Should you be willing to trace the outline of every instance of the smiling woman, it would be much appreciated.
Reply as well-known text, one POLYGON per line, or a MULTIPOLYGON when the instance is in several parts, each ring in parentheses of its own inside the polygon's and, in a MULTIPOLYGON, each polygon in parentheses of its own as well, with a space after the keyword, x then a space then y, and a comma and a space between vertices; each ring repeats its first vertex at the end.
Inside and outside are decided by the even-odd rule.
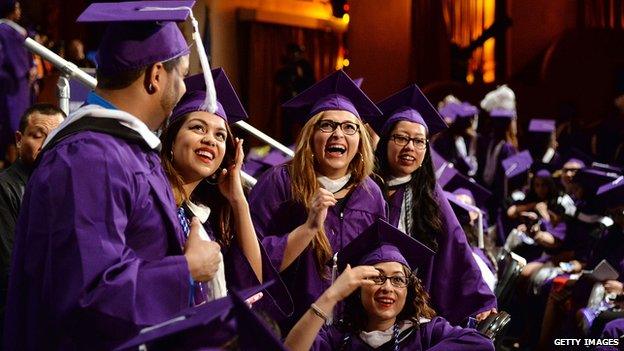
POLYGON ((343 272, 336 280, 315 302, 289 333, 284 344, 292 350, 368 350, 372 349, 393 350, 494 350, 491 341, 473 329, 453 328, 443 317, 435 317, 435 312, 428 306, 428 297, 416 272, 428 272, 433 252, 424 245, 406 235, 385 221, 379 220, 338 253, 338 268, 343 272), (340 323, 321 329, 326 316, 330 314, 336 304, 345 299, 344 318, 340 323))
POLYGON ((330 273, 326 264, 333 254, 353 239, 378 218, 385 218, 385 204, 380 189, 369 177, 373 168, 373 154, 370 138, 361 121, 380 116, 380 112, 352 80, 342 71, 337 71, 286 103, 285 107, 304 111, 307 121, 298 137, 293 160, 289 164, 277 166, 265 172, 253 189, 250 195, 252 215, 257 234, 261 237, 275 267, 279 267, 296 306, 294 316, 282 326, 288 330, 330 283, 330 273))

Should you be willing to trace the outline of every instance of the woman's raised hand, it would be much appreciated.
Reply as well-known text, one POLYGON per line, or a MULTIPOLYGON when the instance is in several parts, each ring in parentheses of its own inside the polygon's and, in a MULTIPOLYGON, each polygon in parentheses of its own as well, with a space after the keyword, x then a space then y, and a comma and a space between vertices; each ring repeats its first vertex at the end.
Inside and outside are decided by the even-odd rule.
POLYGON ((325 189, 319 188, 314 195, 312 199, 310 207, 308 213, 308 217, 306 222, 306 226, 310 229, 316 231, 323 227, 327 214, 328 208, 335 205, 337 201, 332 193, 325 189))
POLYGON ((219 189, 223 196, 227 198, 231 202, 244 200, 245 198, 240 174, 244 158, 243 143, 243 139, 235 138, 236 145, 235 162, 227 168, 222 169, 218 179, 219 189))
POLYGON ((380 275, 380 272, 372 266, 364 265, 351 268, 349 264, 345 269, 331 286, 327 289, 326 294, 332 297, 337 302, 342 300, 349 296, 355 290, 362 286, 375 284, 370 278, 375 277, 380 275))

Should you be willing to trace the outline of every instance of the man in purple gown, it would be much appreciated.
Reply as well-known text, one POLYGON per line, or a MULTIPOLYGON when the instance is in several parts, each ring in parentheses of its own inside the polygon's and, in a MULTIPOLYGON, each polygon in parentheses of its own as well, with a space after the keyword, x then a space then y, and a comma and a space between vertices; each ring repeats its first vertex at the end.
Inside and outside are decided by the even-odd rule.
POLYGON ((19 2, 12 0, 0 0, 0 7, 0 62, 0 159, 4 158, 6 149, 14 140, 13 135, 18 129, 20 117, 31 103, 31 84, 35 76, 32 57, 25 48, 23 44, 28 32, 16 23, 21 18, 21 10, 19 2))
MULTIPOLYGON (((217 269, 209 267, 218 248, 201 240, 198 235, 199 222, 194 220, 186 247, 181 246, 183 236, 169 183, 164 175, 158 154, 160 141, 152 132, 162 125, 185 90, 183 78, 188 68, 188 45, 174 21, 183 21, 188 15, 188 10, 142 11, 133 4, 94 4, 83 13, 79 21, 92 22, 110 18, 110 13, 115 13, 115 20, 123 22, 109 24, 101 42, 98 54, 98 85, 81 108, 48 137, 26 190, 17 224, 5 323, 4 350, 109 350, 138 332, 141 328, 162 322, 189 306, 190 281, 207 281, 217 269)), ((165 2, 144 2, 145 6, 190 7, 193 1, 169 1, 165 2)))

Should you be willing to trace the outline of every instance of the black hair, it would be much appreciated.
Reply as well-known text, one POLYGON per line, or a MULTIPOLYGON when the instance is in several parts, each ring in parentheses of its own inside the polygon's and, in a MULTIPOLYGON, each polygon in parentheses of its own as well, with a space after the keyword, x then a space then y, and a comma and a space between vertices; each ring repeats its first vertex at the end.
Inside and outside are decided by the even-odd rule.
MULTIPOLYGON (((118 90, 126 88, 136 81, 138 79, 149 69, 155 64, 136 69, 122 71, 120 72, 107 74, 99 70, 96 70, 97 86, 99 88, 109 90, 118 90)), ((177 57, 163 62, 163 67, 166 72, 171 72, 179 63, 182 56, 177 57)))
POLYGON ((51 104, 47 103, 38 103, 40 104, 35 104, 28 108, 21 116, 18 129, 20 133, 24 133, 28 125, 31 114, 32 115, 35 113, 39 113, 43 115, 54 116, 52 115, 60 114, 64 118, 66 118, 66 114, 62 110, 55 106, 51 104))
MULTIPOLYGON (((441 213, 436 193, 436 179, 430 152, 430 144, 428 143, 426 152, 422 164, 412 175, 410 182, 408 183, 413 195, 413 202, 408 215, 411 215, 413 226, 408 234, 426 245, 433 250, 437 251, 438 245, 436 236, 441 233, 442 229, 441 213)), ((385 181, 390 177, 390 166, 387 157, 387 148, 390 141, 390 133, 386 133, 389 134, 381 136, 375 152, 376 160, 376 175, 375 179, 387 198, 388 188, 385 181)))

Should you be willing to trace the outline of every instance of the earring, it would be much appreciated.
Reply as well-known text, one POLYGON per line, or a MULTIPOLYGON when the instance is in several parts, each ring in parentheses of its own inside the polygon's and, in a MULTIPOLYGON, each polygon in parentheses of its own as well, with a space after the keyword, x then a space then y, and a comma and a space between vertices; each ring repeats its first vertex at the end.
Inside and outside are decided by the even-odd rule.
POLYGON ((172 161, 173 163, 174 153, 173 155, 173 150, 171 150, 170 153, 170 161, 172 161))
POLYGON ((152 93, 154 92, 154 88, 152 84, 150 83, 147 90, 148 90, 148 93, 152 93))

